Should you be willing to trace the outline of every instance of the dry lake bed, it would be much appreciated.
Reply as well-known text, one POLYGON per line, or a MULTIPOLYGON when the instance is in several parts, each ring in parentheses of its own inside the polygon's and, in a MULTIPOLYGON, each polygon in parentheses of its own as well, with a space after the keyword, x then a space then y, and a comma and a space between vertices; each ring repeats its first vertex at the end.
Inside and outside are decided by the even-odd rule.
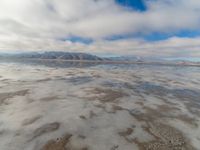
POLYGON ((196 67, 163 66, 149 65, 85 65, 81 64, 77 65, 72 64, 64 65, 35 65, 31 64, 27 65, 20 63, 1 63, 0 64, 0 150, 200 150, 200 68, 196 67))

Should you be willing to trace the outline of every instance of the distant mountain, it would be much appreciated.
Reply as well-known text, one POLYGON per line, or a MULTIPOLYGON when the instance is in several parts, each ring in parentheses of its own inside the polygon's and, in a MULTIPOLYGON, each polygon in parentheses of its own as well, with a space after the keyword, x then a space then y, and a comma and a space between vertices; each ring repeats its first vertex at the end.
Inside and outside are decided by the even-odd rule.
POLYGON ((11 54, 6 54, 0 55, 0 57, 7 58, 20 59, 24 58, 25 59, 44 59, 61 60, 80 60, 97 61, 101 61, 104 59, 97 56, 89 54, 83 53, 78 53, 62 52, 46 52, 42 53, 34 52, 29 52, 31 53, 27 53, 11 54))
POLYGON ((83 61, 87 62, 106 63, 116 63, 143 64, 165 65, 170 65, 189 66, 200 66, 200 62, 195 62, 180 60, 170 60, 159 58, 148 58, 144 57, 129 56, 109 57, 103 58, 105 57, 98 57, 98 56, 85 53, 80 53, 62 52, 58 52, 53 51, 49 52, 34 52, 22 53, 8 54, 4 53, 0 53, 0 60, 25 60, 25 59, 29 61, 38 60, 42 61, 43 60, 57 60, 76 61, 80 62, 83 61))

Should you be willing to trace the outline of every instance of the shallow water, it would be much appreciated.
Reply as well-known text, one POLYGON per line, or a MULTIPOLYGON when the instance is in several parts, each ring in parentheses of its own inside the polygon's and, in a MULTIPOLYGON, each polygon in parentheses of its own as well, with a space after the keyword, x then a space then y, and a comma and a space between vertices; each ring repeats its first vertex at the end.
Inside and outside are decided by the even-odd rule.
POLYGON ((200 150, 200 67, 187 67, 146 65, 88 64, 71 63, 33 62, 26 64, 22 61, 17 63, 9 62, 0 62, 0 149, 3 150, 171 150, 175 149, 188 150, 200 150))

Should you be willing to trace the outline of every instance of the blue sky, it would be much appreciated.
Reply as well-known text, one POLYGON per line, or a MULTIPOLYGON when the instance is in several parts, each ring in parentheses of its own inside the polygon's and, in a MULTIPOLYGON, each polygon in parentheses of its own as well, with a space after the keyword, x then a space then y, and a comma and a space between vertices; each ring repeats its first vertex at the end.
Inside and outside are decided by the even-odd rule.
MULTIPOLYGON (((200 36, 200 28, 196 30, 184 29, 176 31, 168 32, 170 33, 160 32, 154 32, 146 34, 142 34, 138 33, 127 35, 117 35, 106 38, 108 39, 115 40, 125 38, 136 38, 134 37, 144 38, 146 40, 150 41, 165 40, 171 37, 175 37, 173 36, 180 37, 196 37, 200 36)), ((116 0, 116 2, 120 5, 129 9, 133 11, 139 11, 144 12, 148 10, 148 7, 146 5, 144 0, 116 0)))
POLYGON ((129 7, 127 8, 133 9, 139 11, 145 11, 147 8, 145 4, 142 0, 116 0, 116 2, 120 5, 124 6, 125 7, 129 7))
MULTIPOLYGON (((189 38, 199 37, 200 35, 200 28, 195 30, 189 29, 181 29, 176 31, 168 32, 153 32, 144 34, 139 32, 126 34, 120 34, 107 37, 106 37, 103 39, 110 40, 129 39, 134 38, 141 38, 148 41, 157 41, 164 40, 168 39, 172 37, 189 38)), ((148 8, 145 3, 145 0, 115 0, 116 3, 121 6, 129 10, 130 11, 135 11, 144 12, 148 10, 148 8)), ((92 43, 93 41, 92 39, 88 38, 79 37, 75 36, 71 36, 70 38, 66 38, 66 40, 70 40, 73 42, 80 42, 88 44, 92 43)))
POLYGON ((84 0, 80 1, 70 0, 0 0, 0 52, 25 51, 68 51, 104 54, 115 55, 131 55, 143 57, 192 58, 200 57, 200 0, 84 0))

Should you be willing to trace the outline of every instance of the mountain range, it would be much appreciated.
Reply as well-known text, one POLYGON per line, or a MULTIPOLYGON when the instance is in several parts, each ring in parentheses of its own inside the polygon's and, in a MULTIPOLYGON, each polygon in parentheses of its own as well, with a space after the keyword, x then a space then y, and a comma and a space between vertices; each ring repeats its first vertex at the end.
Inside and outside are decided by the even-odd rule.
POLYGON ((62 52, 45 52, 41 53, 37 52, 30 52, 28 53, 9 54, 4 54, 0 55, 1 58, 5 58, 20 59, 43 59, 60 60, 83 60, 98 61, 102 61, 103 59, 97 56, 89 54, 83 53, 78 53, 62 52))
POLYGON ((200 63, 198 62, 194 62, 182 60, 169 60, 154 58, 144 58, 132 56, 128 56, 110 57, 100 57, 98 56, 85 53, 64 52, 59 52, 52 51, 48 52, 36 52, 16 53, 9 54, 5 53, 0 53, 0 58, 1 60, 6 59, 14 60, 17 59, 40 60, 47 60, 66 61, 86 61, 90 62, 115 63, 128 63, 147 64, 151 64, 170 65, 191 65, 200 66, 200 63))

